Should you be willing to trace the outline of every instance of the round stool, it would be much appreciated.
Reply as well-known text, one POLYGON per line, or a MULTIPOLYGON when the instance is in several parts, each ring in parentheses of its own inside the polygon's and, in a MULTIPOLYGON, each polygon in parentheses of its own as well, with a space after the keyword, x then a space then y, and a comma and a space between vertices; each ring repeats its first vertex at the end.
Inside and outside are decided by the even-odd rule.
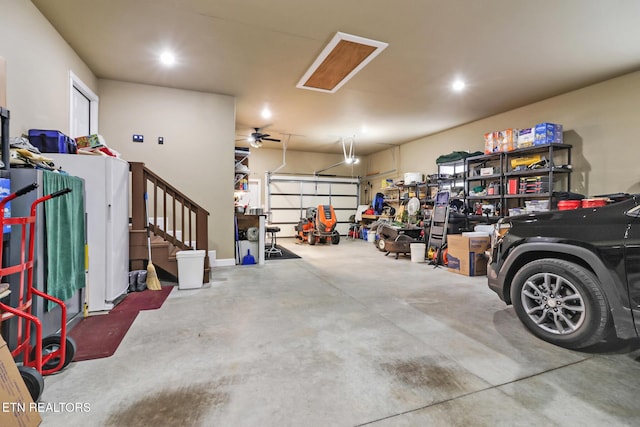
POLYGON ((271 245, 265 249, 265 254, 269 257, 272 255, 276 255, 282 256, 282 251, 276 247, 276 233, 282 230, 278 227, 274 226, 266 226, 266 232, 271 234, 271 245))

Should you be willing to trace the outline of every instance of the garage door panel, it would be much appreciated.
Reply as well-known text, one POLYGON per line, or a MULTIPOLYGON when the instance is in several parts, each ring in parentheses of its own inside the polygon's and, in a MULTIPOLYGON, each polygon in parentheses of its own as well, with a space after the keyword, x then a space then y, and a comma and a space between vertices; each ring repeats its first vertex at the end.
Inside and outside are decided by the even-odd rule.
POLYGON ((333 183, 331 186, 331 194, 334 195, 351 195, 356 194, 358 190, 358 186, 353 184, 345 184, 333 183))
POLYGON ((301 214, 299 210, 278 210, 276 211, 272 211, 270 218, 270 222, 276 224, 289 223, 293 223, 297 224, 301 217, 301 214))
POLYGON ((326 183, 302 182, 302 194, 325 195, 329 195, 331 191, 332 184, 326 183))
POLYGON ((350 216, 355 214, 355 210, 354 212, 351 211, 335 210, 336 217, 339 223, 340 222, 349 222, 349 218, 350 216))
POLYGON ((347 235, 349 230, 349 224, 337 224, 336 229, 341 235, 347 235))
POLYGON ((347 197, 343 196, 341 197, 331 197, 331 203, 335 209, 340 208, 340 209, 347 208, 353 209, 355 214, 357 207, 357 197, 347 197))
POLYGON ((301 186, 299 182, 280 182, 276 181, 271 183, 271 193, 274 194, 282 193, 285 194, 301 194, 301 186))
POLYGON ((304 203, 304 207, 316 207, 320 205, 325 205, 329 204, 329 199, 326 197, 317 196, 313 196, 303 195, 302 199, 304 203))
POLYGON ((278 209, 300 208, 300 196, 288 196, 272 195, 271 198, 271 210, 278 209))
POLYGON ((332 204, 334 208, 338 222, 337 229, 343 235, 348 232, 350 216, 356 213, 358 202, 359 184, 352 178, 344 178, 341 182, 340 178, 322 178, 324 181, 314 181, 315 177, 305 176, 279 176, 273 178, 268 184, 269 188, 268 209, 271 213, 270 221, 281 228, 280 236, 295 236, 295 226, 302 216, 306 216, 306 208, 332 204))

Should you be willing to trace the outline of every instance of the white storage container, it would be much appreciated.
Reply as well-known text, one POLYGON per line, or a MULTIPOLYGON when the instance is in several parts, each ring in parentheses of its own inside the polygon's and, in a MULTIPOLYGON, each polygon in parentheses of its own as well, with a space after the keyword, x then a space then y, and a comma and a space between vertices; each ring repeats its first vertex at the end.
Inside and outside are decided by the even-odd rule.
POLYGON ((407 185, 422 182, 422 174, 418 172, 409 172, 404 174, 404 184, 407 185))
POLYGON ((425 262, 426 250, 426 243, 410 243, 411 257, 411 262, 420 263, 425 262))
POLYGON ((203 283, 204 268, 205 250, 189 250, 185 251, 179 251, 176 253, 176 257, 178 265, 178 289, 190 289, 201 288, 203 283))

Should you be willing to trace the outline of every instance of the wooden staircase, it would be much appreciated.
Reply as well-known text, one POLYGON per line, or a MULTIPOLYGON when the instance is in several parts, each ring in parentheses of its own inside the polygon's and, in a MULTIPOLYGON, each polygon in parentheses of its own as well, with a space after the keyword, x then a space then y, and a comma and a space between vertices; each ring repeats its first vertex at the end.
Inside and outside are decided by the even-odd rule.
POLYGON ((132 214, 130 230, 130 260, 133 269, 144 269, 148 261, 147 224, 151 238, 151 256, 154 266, 176 277, 178 272, 176 253, 181 250, 188 250, 192 249, 205 250, 205 263, 203 283, 207 283, 209 279, 208 234, 208 219, 209 213, 139 162, 130 162, 131 182, 132 214), (145 194, 148 195, 148 214, 145 214, 145 194))

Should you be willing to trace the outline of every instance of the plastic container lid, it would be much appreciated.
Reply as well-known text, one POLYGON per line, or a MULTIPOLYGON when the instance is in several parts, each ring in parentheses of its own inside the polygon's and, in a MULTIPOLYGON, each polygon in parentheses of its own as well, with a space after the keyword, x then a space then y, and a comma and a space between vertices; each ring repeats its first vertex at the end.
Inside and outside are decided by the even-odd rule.
POLYGON ((206 250, 186 250, 184 251, 180 251, 176 252, 176 258, 178 259, 193 258, 197 258, 201 257, 204 258, 206 250))

